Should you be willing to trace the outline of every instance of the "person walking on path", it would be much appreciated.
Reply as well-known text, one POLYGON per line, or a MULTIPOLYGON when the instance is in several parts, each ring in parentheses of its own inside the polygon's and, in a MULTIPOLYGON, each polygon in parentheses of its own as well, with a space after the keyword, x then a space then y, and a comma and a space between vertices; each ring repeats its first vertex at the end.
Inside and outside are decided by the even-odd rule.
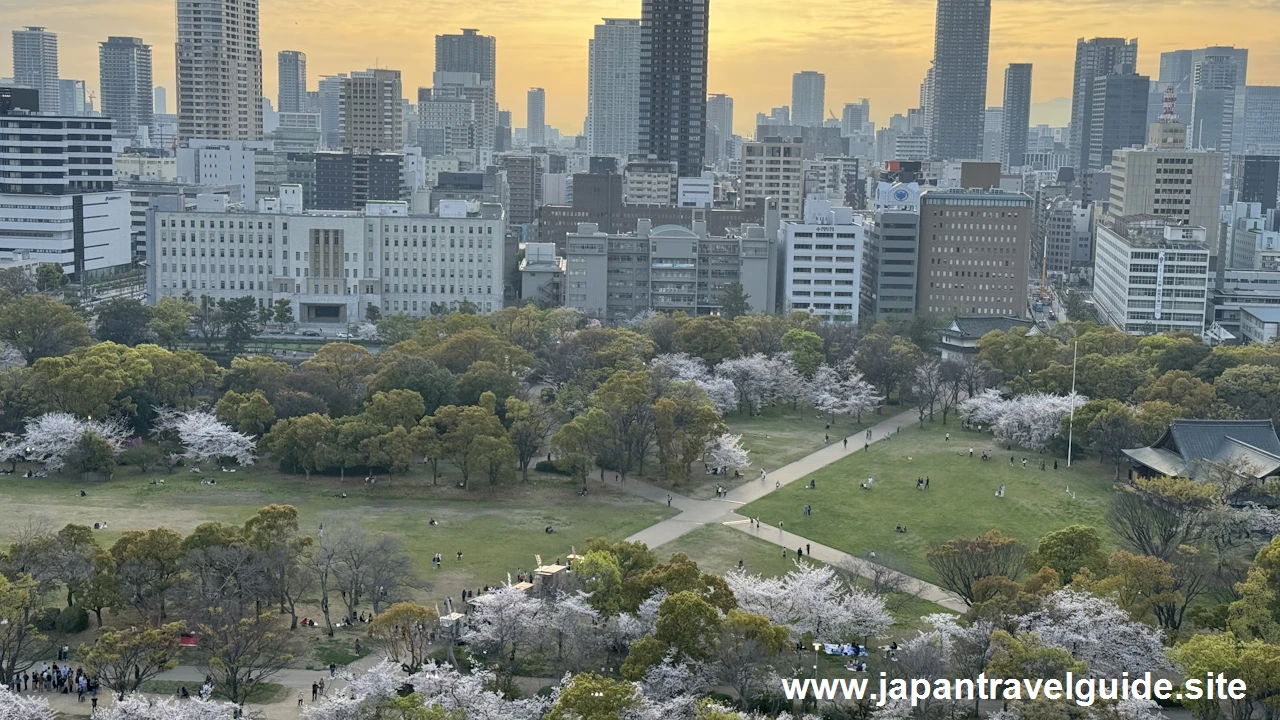
POLYGON ((667 503, 668 507, 672 507, 672 496, 668 493, 667 499, 667 503))
POLYGON ((298 707, 301 709, 304 703, 304 697, 302 692, 299 692, 297 699, 298 707))
POLYGON ((848 447, 848 439, 846 436, 843 441, 843 446, 846 451, 848 447))

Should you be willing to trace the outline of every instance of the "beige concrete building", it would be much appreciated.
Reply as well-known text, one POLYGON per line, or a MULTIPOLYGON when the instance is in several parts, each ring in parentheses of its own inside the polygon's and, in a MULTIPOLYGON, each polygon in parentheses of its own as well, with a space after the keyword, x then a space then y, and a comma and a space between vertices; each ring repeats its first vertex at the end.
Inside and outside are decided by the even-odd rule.
POLYGON ((399 151, 403 146, 404 112, 400 70, 371 69, 363 72, 353 72, 350 77, 342 80, 339 102, 342 147, 358 153, 366 153, 377 150, 386 151, 399 151))
POLYGON ((1033 221, 1033 200, 1028 195, 997 190, 948 189, 927 191, 920 196, 919 280, 917 284, 916 311, 1016 317, 1028 317, 1028 279, 1033 221))
POLYGON ((799 222, 803 221, 804 177, 803 143, 775 137, 768 137, 760 141, 743 143, 742 168, 742 196, 744 207, 749 209, 763 208, 764 198, 775 197, 779 199, 780 217, 783 222, 799 222))
POLYGON ((1181 221, 1187 225, 1207 228, 1209 248, 1216 248, 1220 218, 1220 203, 1222 191, 1223 158, 1221 154, 1213 151, 1178 149, 1129 148, 1116 150, 1113 154, 1110 181, 1110 198, 1108 220, 1137 215, 1156 215, 1181 221))
POLYGON ((177 38, 176 49, 178 134, 181 139, 200 138, 223 140, 261 140, 263 131, 262 103, 263 77, 259 32, 258 0, 239 2, 210 3, 199 0, 177 0, 177 38))

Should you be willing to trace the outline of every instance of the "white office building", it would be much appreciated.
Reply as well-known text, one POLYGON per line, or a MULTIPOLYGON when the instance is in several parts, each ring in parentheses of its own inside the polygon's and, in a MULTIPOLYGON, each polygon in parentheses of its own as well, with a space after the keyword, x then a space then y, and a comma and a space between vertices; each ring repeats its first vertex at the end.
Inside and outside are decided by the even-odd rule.
POLYGON ((677 194, 677 205, 681 207, 702 208, 712 208, 715 198, 715 176, 713 172, 704 170, 699 177, 682 177, 678 179, 677 194))
POLYGON ((638 142, 640 42, 641 34, 640 19, 605 18, 603 24, 595 25, 595 36, 589 41, 588 102, 586 131, 589 154, 626 156, 637 151, 638 142))
POLYGON ((785 311, 811 312, 827 321, 858 322, 865 237, 862 217, 855 214, 852 208, 835 206, 819 194, 806 198, 803 222, 787 222, 782 224, 785 258, 783 270, 785 311))
POLYGON ((177 177, 187 182, 202 185, 235 185, 241 188, 240 196, 248 207, 252 208, 256 194, 258 168, 257 158, 260 153, 271 153, 272 143, 265 141, 225 141, 194 139, 177 151, 177 177))
POLYGON ((1206 228, 1179 224, 1177 220, 1150 215, 1119 217, 1108 223, 1097 225, 1094 296, 1100 319, 1128 333, 1143 335, 1184 330, 1199 335, 1204 331, 1209 281, 1209 250, 1206 228))
POLYGON ((415 214, 405 202, 369 202, 363 211, 303 211, 300 185, 282 185, 279 199, 264 203, 264 212, 242 212, 221 196, 200 196, 195 209, 185 210, 176 202, 154 206, 148 219, 149 235, 154 237, 148 263, 149 299, 187 294, 222 299, 252 296, 264 307, 283 297, 290 300, 301 323, 339 325, 362 322, 371 304, 386 312, 425 317, 434 310, 456 308, 464 302, 474 303, 480 313, 489 313, 502 307, 503 239, 503 210, 500 205, 444 200, 435 214, 415 214))

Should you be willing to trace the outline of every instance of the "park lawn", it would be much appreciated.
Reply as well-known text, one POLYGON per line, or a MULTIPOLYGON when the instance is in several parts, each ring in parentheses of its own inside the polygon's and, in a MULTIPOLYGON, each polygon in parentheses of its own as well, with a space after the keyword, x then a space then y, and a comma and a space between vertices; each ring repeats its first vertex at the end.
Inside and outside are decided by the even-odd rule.
POLYGON ((569 554, 572 546, 581 551, 590 537, 620 539, 673 515, 673 510, 595 483, 587 497, 576 496, 577 483, 565 477, 531 474, 528 486, 514 480, 496 489, 473 479, 471 491, 459 490, 450 474, 435 487, 421 469, 388 482, 383 474, 376 485, 363 484, 361 473, 344 479, 314 474, 309 482, 302 476, 281 473, 264 464, 230 473, 211 472, 199 476, 183 469, 169 474, 140 474, 133 468, 121 467, 109 482, 87 483, 72 475, 27 480, 18 474, 0 477, 0 546, 14 539, 29 521, 44 522, 55 530, 68 523, 108 522, 109 530, 95 534, 101 546, 108 547, 123 531, 168 527, 186 535, 201 523, 215 521, 240 525, 262 506, 274 503, 294 505, 299 511, 302 531, 315 536, 321 523, 331 533, 352 522, 373 534, 389 534, 401 539, 425 588, 414 593, 414 599, 431 605, 451 595, 458 602, 462 590, 504 583, 508 574, 534 569, 536 553, 547 563, 569 554), (441 552, 444 567, 433 571, 430 557, 441 552), (216 486, 200 485, 201 478, 214 478, 216 486), (164 477, 165 485, 151 485, 154 477, 164 477), (345 500, 333 495, 346 492, 345 500))
POLYGON ((937 579, 924 557, 931 546, 956 538, 976 536, 993 529, 1017 538, 1032 551, 1043 534, 1074 524, 1096 526, 1108 551, 1116 544, 1103 516, 1114 488, 1111 467, 1101 467, 1092 461, 1077 463, 1069 471, 1060 457, 1058 471, 1052 469, 1054 458, 1046 455, 1047 471, 1038 470, 1039 455, 1016 448, 1012 452, 986 434, 961 430, 958 424, 926 423, 924 430, 914 426, 871 446, 869 451, 855 453, 740 509, 740 513, 774 525, 782 521, 788 531, 859 556, 872 552, 910 574, 932 582, 937 579), (929 476, 930 490, 917 491, 916 478, 929 476), (869 477, 875 478, 872 491, 862 491, 859 486, 869 477), (1001 483, 1007 487, 1004 499, 993 496, 1001 483), (806 504, 813 506, 812 516, 804 517, 801 509, 806 504), (983 449, 995 454, 989 461, 979 459, 983 449), (895 532, 896 525, 905 525, 908 533, 895 532), (810 479, 816 480, 816 489, 806 489, 810 479), (1017 457, 1015 465, 1008 464, 1010 455, 1017 457), (972 445, 974 458, 967 456, 972 445), (1026 456, 1026 470, 1020 463, 1026 456))
POLYGON ((888 417, 869 413, 864 415, 860 424, 851 417, 837 416, 827 429, 828 416, 811 407, 801 405, 797 410, 787 406, 772 406, 763 408, 760 415, 752 417, 738 412, 724 417, 731 433, 742 435, 742 444, 749 451, 754 475, 761 469, 772 471, 813 453, 826 445, 825 437, 830 436, 830 442, 840 442, 844 437, 851 436, 888 417))
MULTIPOLYGON (((662 560, 677 552, 682 552, 696 562, 701 570, 722 576, 736 568, 740 558, 747 572, 772 577, 782 575, 795 569, 795 554, 789 550, 785 559, 779 546, 722 524, 707 524, 656 549, 662 560)), ((885 638, 902 640, 914 636, 917 629, 924 627, 919 618, 926 615, 938 613, 954 614, 935 603, 919 598, 909 598, 891 611, 896 622, 885 638)), ((869 583, 859 578, 859 585, 866 587, 869 583)), ((818 560, 806 559, 804 562, 822 564, 818 560)))

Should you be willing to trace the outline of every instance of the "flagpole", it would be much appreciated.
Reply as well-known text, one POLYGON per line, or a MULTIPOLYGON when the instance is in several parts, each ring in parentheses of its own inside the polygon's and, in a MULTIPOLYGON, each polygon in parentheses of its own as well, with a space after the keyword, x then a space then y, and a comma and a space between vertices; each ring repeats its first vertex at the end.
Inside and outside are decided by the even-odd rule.
POLYGON ((1068 444, 1067 467, 1071 468, 1072 454, 1073 424, 1074 417, 1076 375, 1076 364, 1078 353, 1078 340, 1076 340, 1074 346, 1073 354, 1072 377, 1072 381, 1070 401, 1069 433, 1068 444))

